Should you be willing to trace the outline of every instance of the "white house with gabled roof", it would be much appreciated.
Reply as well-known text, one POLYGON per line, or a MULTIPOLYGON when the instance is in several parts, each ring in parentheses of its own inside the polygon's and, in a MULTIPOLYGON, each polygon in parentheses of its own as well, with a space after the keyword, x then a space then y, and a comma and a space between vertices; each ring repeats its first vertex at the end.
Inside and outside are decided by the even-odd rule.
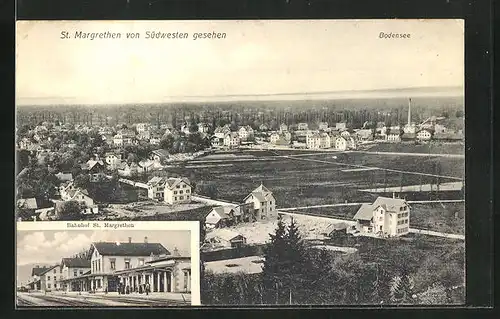
POLYGON ((262 184, 255 189, 244 199, 244 203, 252 203, 258 220, 264 219, 268 219, 277 218, 276 202, 274 197, 271 191, 262 184))
POLYGON ((164 199, 166 203, 173 204, 191 202, 191 192, 192 188, 188 179, 186 178, 169 178, 166 179, 164 195, 164 199))
POLYGON ((406 200, 397 198, 379 197, 371 204, 362 204, 361 206, 353 218, 356 222, 355 229, 363 235, 368 235, 384 237, 395 237, 404 235, 409 233, 410 208, 406 200))

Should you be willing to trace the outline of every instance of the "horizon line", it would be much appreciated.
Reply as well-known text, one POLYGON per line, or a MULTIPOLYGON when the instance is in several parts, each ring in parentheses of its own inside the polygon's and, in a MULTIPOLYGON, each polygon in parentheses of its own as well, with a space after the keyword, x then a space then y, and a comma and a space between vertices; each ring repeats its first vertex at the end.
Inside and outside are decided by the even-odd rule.
MULTIPOLYGON (((440 90, 455 91, 459 90, 463 92, 455 92, 454 96, 464 96, 464 86, 457 85, 453 86, 430 86, 385 88, 377 89, 353 90, 323 91, 307 92, 287 92, 273 93, 251 94, 237 94, 215 95, 190 95, 166 96, 163 98, 170 99, 165 101, 145 102, 138 101, 126 102, 91 103, 87 102, 75 103, 61 103, 41 104, 46 106, 53 105, 111 105, 148 104, 179 103, 226 102, 252 102, 246 98, 255 98, 261 101, 267 101, 258 98, 287 97, 299 96, 296 100, 306 100, 319 95, 332 94, 350 94, 363 93, 367 94, 374 93, 400 93, 393 96, 393 98, 402 97, 398 95, 406 91, 425 90, 428 92, 414 92, 417 96, 435 93, 445 93, 443 92, 437 92, 440 90), (194 101, 184 101, 187 99, 207 99, 211 101, 198 100, 194 101), (236 100, 231 98, 244 98, 244 100, 236 100)), ((71 100, 76 99, 73 97, 27 97, 22 99, 32 100, 37 99, 41 100, 56 99, 71 100)), ((38 104, 22 103, 16 103, 16 106, 34 106, 38 104)), ((336 99, 349 99, 354 97, 337 97, 336 99)), ((272 99, 271 101, 284 101, 286 100, 272 99)), ((335 99, 334 97, 323 97, 326 99, 335 99)), ((362 99, 363 97, 358 98, 362 99)))

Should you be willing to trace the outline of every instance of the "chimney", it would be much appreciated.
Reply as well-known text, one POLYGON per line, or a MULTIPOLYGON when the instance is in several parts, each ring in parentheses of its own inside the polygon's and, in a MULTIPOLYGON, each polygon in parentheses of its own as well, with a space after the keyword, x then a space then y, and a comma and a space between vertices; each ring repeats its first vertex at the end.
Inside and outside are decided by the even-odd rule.
POLYGON ((131 243, 132 241, 132 237, 128 237, 128 243, 131 243))
POLYGON ((409 127, 411 124, 411 98, 409 98, 408 107, 408 123, 407 123, 409 127))
POLYGON ((144 238, 144 243, 148 244, 146 243, 148 243, 148 238, 146 235, 144 238))

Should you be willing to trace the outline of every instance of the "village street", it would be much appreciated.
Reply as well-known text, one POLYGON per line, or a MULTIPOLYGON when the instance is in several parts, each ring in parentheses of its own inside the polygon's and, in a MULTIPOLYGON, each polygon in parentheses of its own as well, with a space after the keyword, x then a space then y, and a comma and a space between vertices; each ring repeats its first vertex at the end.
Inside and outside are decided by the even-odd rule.
POLYGON ((190 294, 170 293, 153 293, 148 295, 140 294, 119 295, 118 293, 93 293, 95 294, 84 293, 80 294, 76 292, 67 293, 61 292, 52 292, 45 294, 41 292, 21 293, 17 292, 17 305, 20 307, 101 307, 105 306, 120 307, 156 307, 179 306, 187 306, 191 305, 190 294))

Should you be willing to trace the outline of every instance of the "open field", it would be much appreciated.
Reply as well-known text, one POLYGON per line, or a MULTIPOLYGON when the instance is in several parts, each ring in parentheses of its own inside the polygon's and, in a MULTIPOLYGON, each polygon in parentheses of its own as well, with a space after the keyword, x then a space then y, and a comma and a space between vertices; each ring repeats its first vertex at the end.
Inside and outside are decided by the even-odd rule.
MULTIPOLYGON (((212 184, 216 189, 218 199, 234 202, 241 202, 249 192, 262 183, 274 193, 279 208, 339 203, 347 201, 352 202, 369 202, 376 198, 374 194, 360 192, 361 189, 397 186, 413 185, 422 183, 451 182, 459 180, 463 177, 464 163, 463 159, 430 157, 392 156, 380 156, 371 154, 351 153, 338 153, 335 160, 332 154, 320 153, 286 158, 277 156, 285 152, 258 151, 236 151, 234 156, 226 154, 223 159, 219 156, 208 156, 189 163, 186 165, 200 165, 202 161, 210 161, 210 167, 191 169, 183 167, 169 168, 166 173, 188 176, 198 184, 212 184), (362 165, 408 171, 408 173, 386 172, 382 170, 366 170, 348 171, 358 165, 362 165), (432 167, 440 163, 440 175, 449 176, 454 178, 439 178, 411 173, 435 174, 437 170, 432 167), (225 165, 216 166, 217 163, 225 165)), ((301 154, 302 152, 287 151, 288 154, 301 154)), ((211 195, 197 189, 200 195, 211 195)))

